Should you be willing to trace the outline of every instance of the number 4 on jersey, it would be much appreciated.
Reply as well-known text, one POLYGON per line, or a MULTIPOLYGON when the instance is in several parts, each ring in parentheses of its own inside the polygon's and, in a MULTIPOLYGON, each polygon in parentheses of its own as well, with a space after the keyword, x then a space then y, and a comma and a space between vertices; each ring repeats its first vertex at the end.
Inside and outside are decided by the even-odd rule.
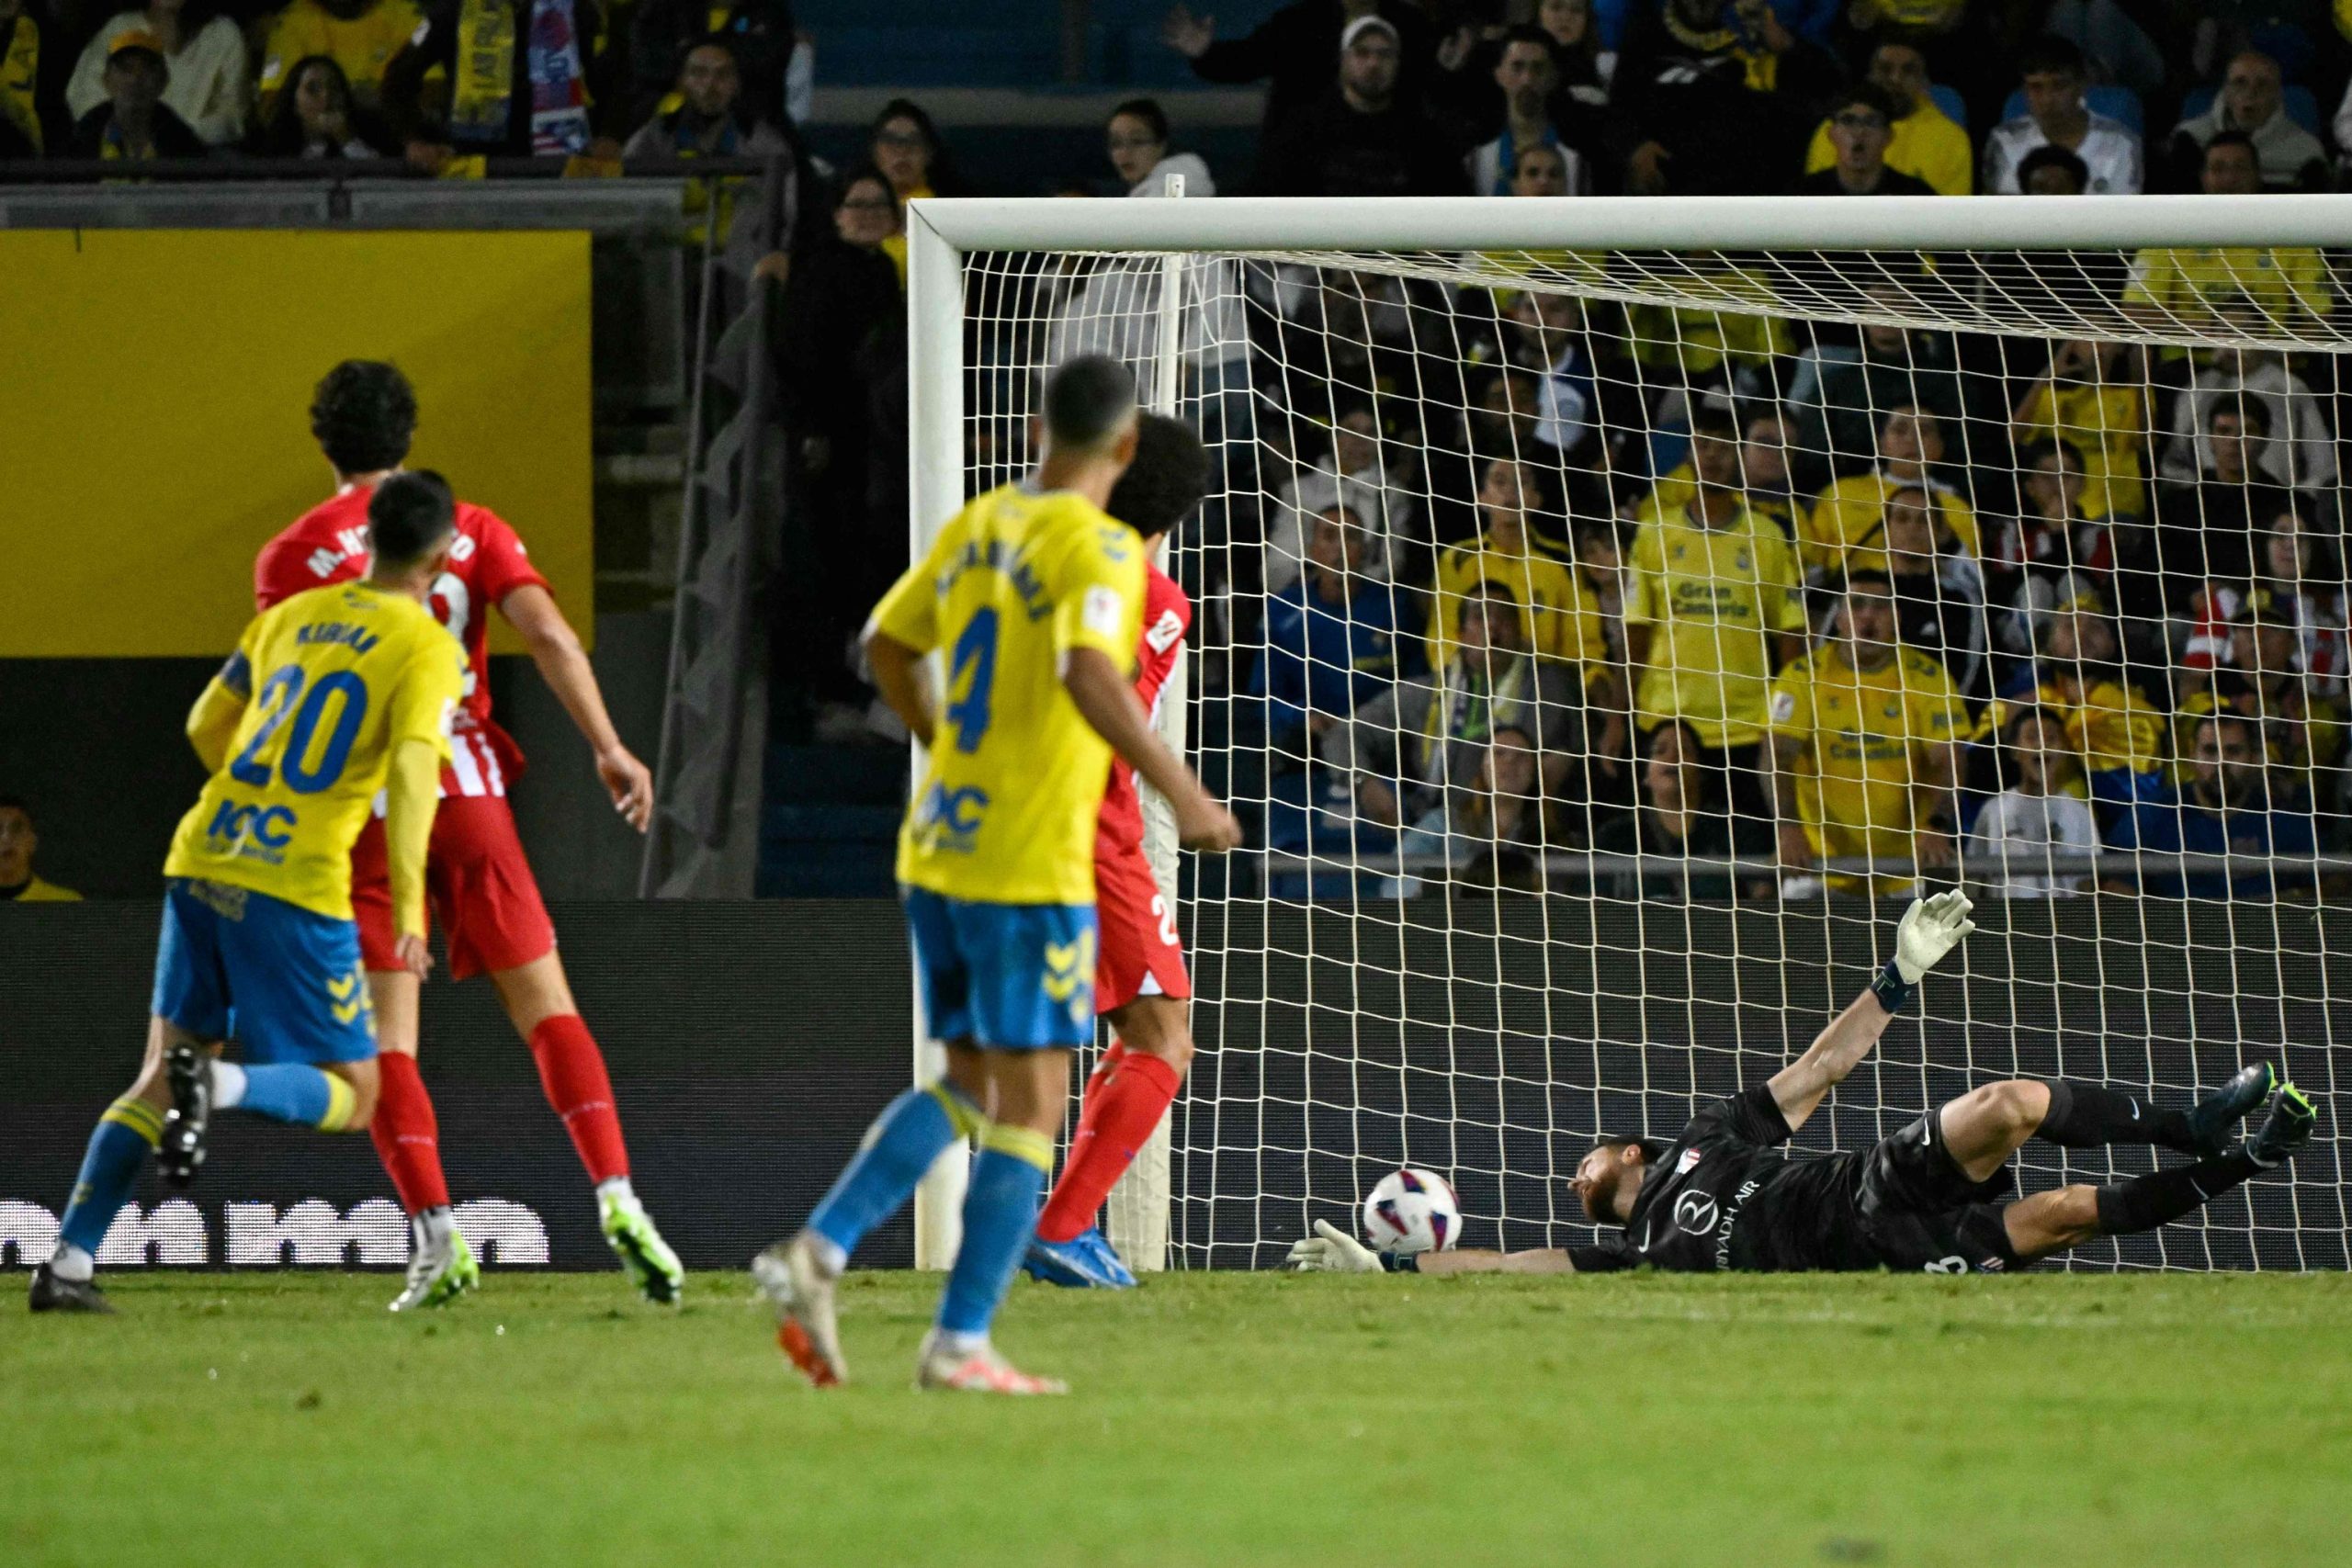
POLYGON ((948 686, 949 700, 944 713, 946 723, 956 730, 956 742, 958 750, 969 755, 977 750, 991 722, 990 703, 998 639, 998 612, 984 605, 972 615, 954 648, 948 686))

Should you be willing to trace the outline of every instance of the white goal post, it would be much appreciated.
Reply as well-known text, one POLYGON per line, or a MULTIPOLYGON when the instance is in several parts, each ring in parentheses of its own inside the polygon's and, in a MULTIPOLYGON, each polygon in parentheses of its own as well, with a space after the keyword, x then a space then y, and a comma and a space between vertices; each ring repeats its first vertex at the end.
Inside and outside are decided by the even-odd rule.
MULTIPOLYGON (((1826 899, 1783 916, 1653 908, 1654 867, 1637 850, 1611 896, 1599 845, 1544 839, 1538 866, 1577 888, 1564 904, 1548 878, 1524 905, 1483 889, 1492 914, 1458 915, 1445 827, 1432 858, 1409 832, 1380 854, 1322 840, 1289 854, 1257 854, 1216 902, 1184 901, 1188 938, 1214 917, 1199 1006, 1248 1016, 1255 1050, 1281 1061, 1189 1090, 1114 1198, 1107 1225, 1132 1267, 1264 1265, 1282 1237, 1269 1234, 1269 1213, 1293 1236, 1407 1155, 1466 1173, 1465 1213, 1516 1246, 1555 1240, 1582 1220, 1561 1207, 1562 1148, 1603 1131, 1672 1134, 1676 1108, 1785 1049, 1801 1048, 1838 987, 1859 987, 1872 945, 1872 908, 1826 899), (1654 1024, 1675 1039, 1655 1056, 1642 1043, 1654 1024)), ((2352 247, 2352 195, 1836 197, 921 199, 908 209, 911 555, 977 492, 1025 463, 1025 393, 1006 389, 1052 364, 1052 334, 1070 328, 1069 290, 1057 326, 1033 285, 1057 257, 1113 284, 1076 325, 1134 361, 1153 406, 1195 416, 1213 391, 1190 380, 1200 360, 1201 267, 1232 262, 1267 296, 1318 276, 1395 280, 1406 334, 1457 328, 1402 292, 1407 282, 1575 298, 1587 307, 1798 320, 2022 342, 2064 338, 2182 351, 2243 347, 2308 357, 2352 347, 2352 292, 2293 322, 2257 310, 2225 321, 2145 304, 2120 312, 2086 265, 2034 259, 2051 253, 2090 254, 2121 273, 2134 252, 2352 247), (1737 258, 1769 255, 1782 264, 1760 284, 1737 258), (1970 288, 1953 288, 1952 257, 1971 257, 1970 288)), ((1984 921, 1963 987, 1920 1026, 1972 1072, 2104 1076, 2177 1097, 2211 1079, 2223 1056, 2288 1050, 2294 1073, 2335 1088, 2340 1017, 2325 897, 2290 908, 2213 899, 2217 929, 2198 897, 2168 902, 2135 892, 2044 901, 2010 922, 1984 921), (2038 999, 1986 998, 2012 981, 2038 999)), ((2196 1239, 2112 1256, 2106 1266, 2345 1267, 2344 1149, 2328 1128, 2283 1195, 2255 1196, 2255 1243, 2196 1239)), ((1954 1064, 1917 1042, 1856 1080, 1850 1115, 1824 1119, 1832 1147, 1888 1131, 1951 1093, 1954 1064)), ((951 1149, 918 1191, 914 1237, 918 1268, 944 1268, 955 1254, 967 1153, 951 1149)), ((1195 577, 1177 572, 1195 592, 1193 670, 1237 688, 1267 654, 1236 631, 1241 613, 1200 604, 1195 577), (1205 618, 1231 613, 1210 659, 1197 637, 1205 618)), ((1752 400, 1692 384, 1687 405, 1641 388, 1642 434, 1687 435, 1690 414, 1710 396, 1729 407, 1752 400)), ((1374 389, 1333 369, 1304 414, 1319 427, 1374 389)), ((1910 871, 1908 856, 1852 860, 1817 838, 1815 871, 1910 871)), ((2028 1163, 2029 1181, 2126 1168, 2075 1153, 2028 1163)), ((1222 762, 1308 763, 1219 728, 1222 762)), ((2036 863, 2052 874, 2112 870, 2109 852, 2052 851, 2036 863)), ((1162 726, 1187 742, 1187 665, 1170 681, 1162 726)), ((1179 894, 1163 814, 1146 809, 1164 891, 1179 894)), ((928 1082, 943 1068, 917 1007, 913 1075, 928 1082)), ((2316 889, 2347 867, 2308 845, 2300 866, 2316 889)), ((2342 517, 2334 470, 2298 494, 2342 517)), ((1673 874, 1758 865, 1692 856, 1673 874)), ((1831 410, 1876 430, 1877 402, 1831 410)), ((2187 778, 2188 746, 2161 759, 2165 776, 2187 778)), ((1465 440, 1463 473, 1494 459, 1465 440)), ((1254 806, 1283 809, 1253 772, 1254 806)), ((2045 657, 2032 622, 2018 657, 2045 657)), ((2177 875, 2204 867, 2193 853, 2168 863, 2177 875)))

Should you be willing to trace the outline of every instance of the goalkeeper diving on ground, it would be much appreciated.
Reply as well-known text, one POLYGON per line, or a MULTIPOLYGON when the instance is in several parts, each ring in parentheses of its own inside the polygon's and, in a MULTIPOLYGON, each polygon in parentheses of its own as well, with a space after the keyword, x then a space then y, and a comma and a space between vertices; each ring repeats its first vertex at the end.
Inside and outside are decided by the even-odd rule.
POLYGON ((1570 1184, 1593 1222, 1623 1230, 1596 1246, 1507 1253, 1468 1250, 1402 1256, 1374 1252, 1326 1221, 1291 1248, 1290 1263, 1306 1271, 1603 1272, 1647 1265, 1673 1271, 1895 1270, 1953 1273, 2009 1271, 2097 1238, 2147 1231, 2181 1218, 2292 1156, 2311 1142, 2317 1115, 2311 1100, 2265 1063, 2249 1065, 2188 1109, 2166 1108, 2109 1088, 2077 1081, 2016 1079, 1984 1085, 1927 1113, 1870 1148, 1819 1156, 1778 1150, 1870 1052, 1925 976, 1974 929, 1966 897, 1951 891, 1913 903, 1897 926, 1894 955, 1866 992, 1837 1017, 1801 1056, 1763 1083, 1702 1108, 1675 1140, 1606 1138, 1581 1159, 1570 1184), (2007 1159, 2034 1137, 2068 1148, 2143 1144, 2198 1156, 2195 1162, 2100 1186, 2074 1184, 2017 1199, 2007 1159), (2234 1129, 2267 1099, 2268 1115, 2252 1137, 2239 1142, 2234 1129))

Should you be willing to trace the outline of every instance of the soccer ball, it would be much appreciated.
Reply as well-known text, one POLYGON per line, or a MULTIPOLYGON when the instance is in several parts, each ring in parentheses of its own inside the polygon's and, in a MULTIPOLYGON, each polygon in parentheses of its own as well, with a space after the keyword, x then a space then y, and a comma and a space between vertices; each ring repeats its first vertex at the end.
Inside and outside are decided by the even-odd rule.
POLYGON ((1459 1240, 1462 1211, 1453 1187, 1444 1177, 1429 1169, 1406 1168, 1382 1178, 1364 1201, 1362 1226, 1368 1244, 1376 1251, 1411 1254, 1449 1249, 1459 1240))

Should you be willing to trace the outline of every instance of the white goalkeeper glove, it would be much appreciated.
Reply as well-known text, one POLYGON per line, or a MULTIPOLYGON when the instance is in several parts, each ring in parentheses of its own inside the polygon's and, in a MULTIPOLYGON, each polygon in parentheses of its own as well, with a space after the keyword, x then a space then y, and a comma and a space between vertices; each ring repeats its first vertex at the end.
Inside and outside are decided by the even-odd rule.
POLYGON ((1915 901, 1902 917, 1896 931, 1894 963, 1905 985, 1914 986, 1975 928, 1970 915, 1973 906, 1960 891, 1950 891, 1915 901))
POLYGON ((1363 1273, 1376 1273, 1385 1270, 1380 1255, 1327 1221, 1317 1220, 1313 1226, 1317 1235, 1294 1242, 1286 1261, 1295 1270, 1363 1273))

